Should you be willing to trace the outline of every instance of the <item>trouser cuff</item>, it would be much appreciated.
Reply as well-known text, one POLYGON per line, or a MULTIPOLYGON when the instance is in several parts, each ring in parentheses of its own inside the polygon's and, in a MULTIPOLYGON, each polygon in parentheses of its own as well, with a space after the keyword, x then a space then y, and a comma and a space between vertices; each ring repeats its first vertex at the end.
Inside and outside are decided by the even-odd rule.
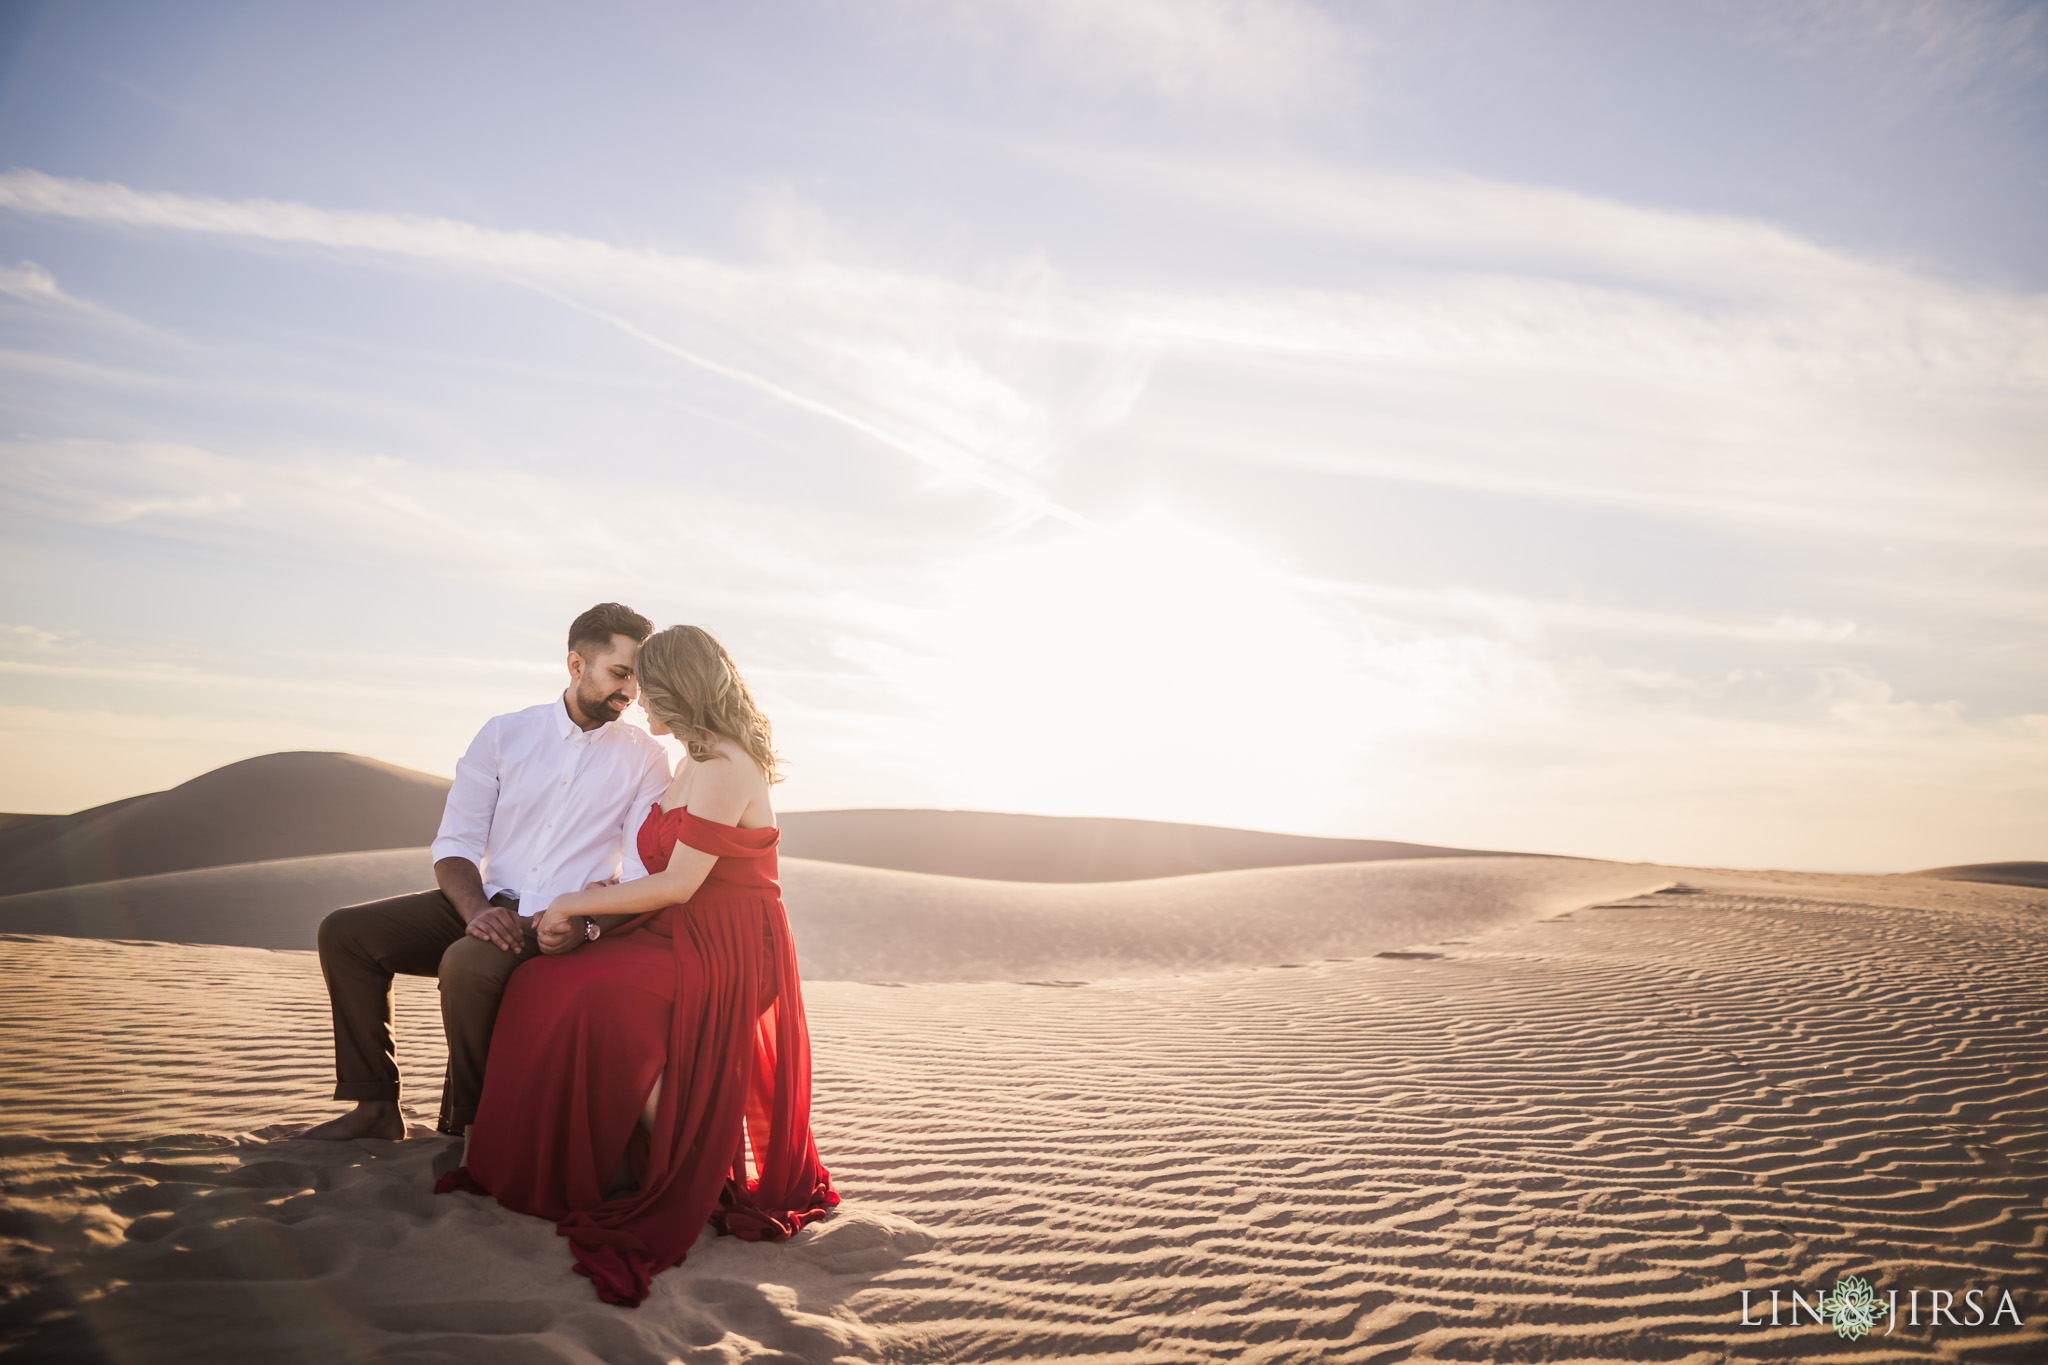
POLYGON ((396 1102, 400 1096, 400 1088, 397 1082, 338 1082, 334 1091, 333 1098, 338 1101, 371 1101, 382 1100, 396 1102))

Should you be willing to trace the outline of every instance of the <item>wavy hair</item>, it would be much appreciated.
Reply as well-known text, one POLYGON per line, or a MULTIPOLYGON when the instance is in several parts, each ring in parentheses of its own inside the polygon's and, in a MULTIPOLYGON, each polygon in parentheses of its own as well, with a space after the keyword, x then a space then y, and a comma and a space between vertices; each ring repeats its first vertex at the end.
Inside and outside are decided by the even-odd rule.
POLYGON ((741 746, 771 784, 781 780, 769 720, 761 713, 731 658, 713 635, 698 626, 674 625, 655 632, 640 645, 636 662, 642 706, 673 731, 695 761, 720 757, 714 744, 721 737, 741 746))

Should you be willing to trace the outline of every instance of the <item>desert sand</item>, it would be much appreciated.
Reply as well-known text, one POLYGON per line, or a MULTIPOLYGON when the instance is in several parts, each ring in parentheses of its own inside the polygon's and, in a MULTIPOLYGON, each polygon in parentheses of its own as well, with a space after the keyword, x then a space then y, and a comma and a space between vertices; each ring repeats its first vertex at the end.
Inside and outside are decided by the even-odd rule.
POLYGON ((548 1225, 471 1196, 428 1192, 455 1152, 429 1131, 442 1059, 433 983, 401 977, 396 996, 413 1138, 326 1146, 289 1137, 333 1105, 326 1000, 305 934, 340 888, 418 875, 418 848, 173 873, 90 891, 130 919, 0 935, 0 1179, 12 1294, 0 1316, 0 1352, 18 1361, 1471 1361, 2039 1361, 2048 1347, 2048 891, 1970 877, 1720 872, 1536 857, 1426 858, 1252 869, 1076 886, 972 879, 791 858, 784 869, 814 1039, 816 1140, 845 1202, 787 1244, 742 1244, 708 1232, 637 1311, 597 1302, 548 1225), (1740 1294, 1829 1290, 1846 1273, 1902 1290, 2011 1289, 2024 1325, 1916 1327, 1852 1343, 1827 1326, 1742 1326, 1740 1294))
MULTIPOLYGON (((811 980, 817 1138, 847 1202, 830 1218, 779 1247, 705 1239, 639 1311, 606 1308, 573 1273, 549 1227, 468 1196, 427 1193, 450 1149, 416 1122, 414 1141, 326 1146, 288 1140, 295 1125, 325 1113, 327 1019, 310 953, 12 936, 5 938, 5 1192, 16 1294, 3 1329, 25 1360, 1514 1360, 2039 1359, 2048 1147, 2044 898, 2033 889, 1896 879, 1788 879, 1676 893, 1669 872, 1629 868, 1644 893, 1354 959, 1095 977, 1037 954, 1014 965, 1041 978, 890 985, 811 980), (1850 1271, 1928 1288, 2018 1287, 2032 1317, 2023 1329, 1918 1331, 1854 1348, 1824 1328, 1741 1328, 1738 1291, 1825 1287, 1850 1271)), ((431 984, 402 978, 397 992, 415 1116, 431 1112, 439 1049, 431 984)), ((990 950, 962 933, 963 973, 990 950)))

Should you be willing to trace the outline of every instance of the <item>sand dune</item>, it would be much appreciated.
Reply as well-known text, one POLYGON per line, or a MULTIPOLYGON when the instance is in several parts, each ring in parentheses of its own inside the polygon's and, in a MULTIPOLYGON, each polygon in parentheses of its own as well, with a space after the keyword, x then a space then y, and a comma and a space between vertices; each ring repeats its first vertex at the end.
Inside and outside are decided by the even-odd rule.
POLYGON ((338 753, 280 753, 255 758, 214 770, 170 790, 127 799, 71 815, 23 823, 0 830, 0 893, 13 893, 230 864, 424 845, 432 840, 444 805, 447 781, 370 759, 338 753))
POLYGON ((402 848, 210 867, 0 896, 0 932, 296 949, 313 948, 319 919, 336 907, 433 887, 433 869, 427 848, 402 848))
MULTIPOLYGON (((1068 986, 811 982, 817 1140, 847 1202, 783 1246, 704 1238, 639 1311, 606 1309, 573 1274, 550 1228, 473 1197, 425 1192, 448 1148, 434 1140, 325 1147, 283 1140, 291 1125, 328 1113, 325 1001, 311 954, 37 938, 0 939, 0 1177, 15 1289, 0 1322, 19 1359, 157 1361, 1048 1361, 1161 1362, 2038 1360, 2048 1346, 2037 1294, 2048 1266, 2048 901, 2031 889, 1956 881, 1681 872, 1682 886, 1455 934, 1398 956, 1085 983, 1090 955, 1042 964, 1068 986), (1852 1346, 1827 1327, 1742 1327, 1738 1291, 1832 1288, 1841 1273, 1873 1274, 1882 1288, 2012 1287, 2032 1314, 2024 1328, 1914 1328, 1852 1346)), ((415 1115, 432 1114, 440 1054, 431 983, 400 980, 397 1002, 415 1115)), ((1479 863, 1411 863, 1410 872, 1465 877, 1479 863)))
POLYGON ((2048 887, 2048 862, 2030 861, 2014 861, 1941 867, 1902 875, 1912 877, 2037 887, 2048 887))
MULTIPOLYGON (((1363 955, 1423 940, 1474 932, 1568 904, 1667 885, 1671 874, 1655 868, 1567 859, 1431 859, 1248 870, 1136 882, 1089 884, 1002 883, 789 859, 782 864, 785 897, 806 978, 844 980, 1024 980, 1071 971, 1091 976, 1139 975, 1363 955)), ((433 874, 426 849, 305 858, 172 873, 0 898, 0 931, 310 950, 322 916, 340 905, 431 887, 433 874)))
MULTIPOLYGON (((0 895, 195 869, 330 854, 426 846, 439 826, 448 780, 364 758, 337 753, 281 753, 227 765, 166 792, 137 796, 67 816, 0 815, 0 895)), ((1478 851, 1382 841, 1329 839, 1160 822, 928 810, 791 811, 781 815, 783 856, 948 876, 1039 882, 1087 882, 1175 876, 1208 871, 1435 856, 1480 856, 1478 851)))
POLYGON ((898 982, 1063 980, 1132 977, 1356 957, 1483 931, 1576 904, 1671 885, 1672 875, 1662 868, 1574 860, 1502 857, 1429 859, 1246 870, 1134 882, 1060 885, 979 881, 793 860, 784 865, 785 898, 806 979, 898 982))
POLYGON ((1028 882, 1092 882, 1143 879, 1239 869, 1446 856, 1491 856, 1482 851, 1384 841, 1323 838, 1143 820, 1041 816, 968 811, 881 809, 788 812, 780 815, 785 856, 947 876, 1028 882))

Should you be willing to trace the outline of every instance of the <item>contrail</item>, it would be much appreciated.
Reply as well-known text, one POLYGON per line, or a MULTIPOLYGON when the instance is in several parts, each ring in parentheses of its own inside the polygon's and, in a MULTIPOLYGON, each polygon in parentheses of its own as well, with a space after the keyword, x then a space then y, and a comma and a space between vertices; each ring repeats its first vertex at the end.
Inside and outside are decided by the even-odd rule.
POLYGON ((596 320, 601 321, 679 360, 768 395, 784 403, 826 418, 932 467, 967 480, 1020 503, 1037 513, 1080 527, 1093 527, 1091 520, 1049 498, 1027 483, 1002 476, 965 451, 952 454, 913 442, 857 416, 762 377, 706 357, 660 337, 623 318, 529 280, 499 276, 596 320))
POLYGON ((674 358, 851 429, 928 466, 995 492, 1031 512, 1085 528, 1094 523, 1055 501, 1027 481, 1004 473, 970 451, 918 443, 821 401, 671 343, 630 322, 528 279, 521 271, 544 259, 567 263, 630 260, 636 255, 592 239, 486 228, 459 220, 318 209, 305 204, 260 200, 222 200, 209 197, 139 191, 119 183, 76 180, 20 169, 0 173, 0 208, 43 216, 284 242, 435 260, 527 289, 620 330, 674 358))

